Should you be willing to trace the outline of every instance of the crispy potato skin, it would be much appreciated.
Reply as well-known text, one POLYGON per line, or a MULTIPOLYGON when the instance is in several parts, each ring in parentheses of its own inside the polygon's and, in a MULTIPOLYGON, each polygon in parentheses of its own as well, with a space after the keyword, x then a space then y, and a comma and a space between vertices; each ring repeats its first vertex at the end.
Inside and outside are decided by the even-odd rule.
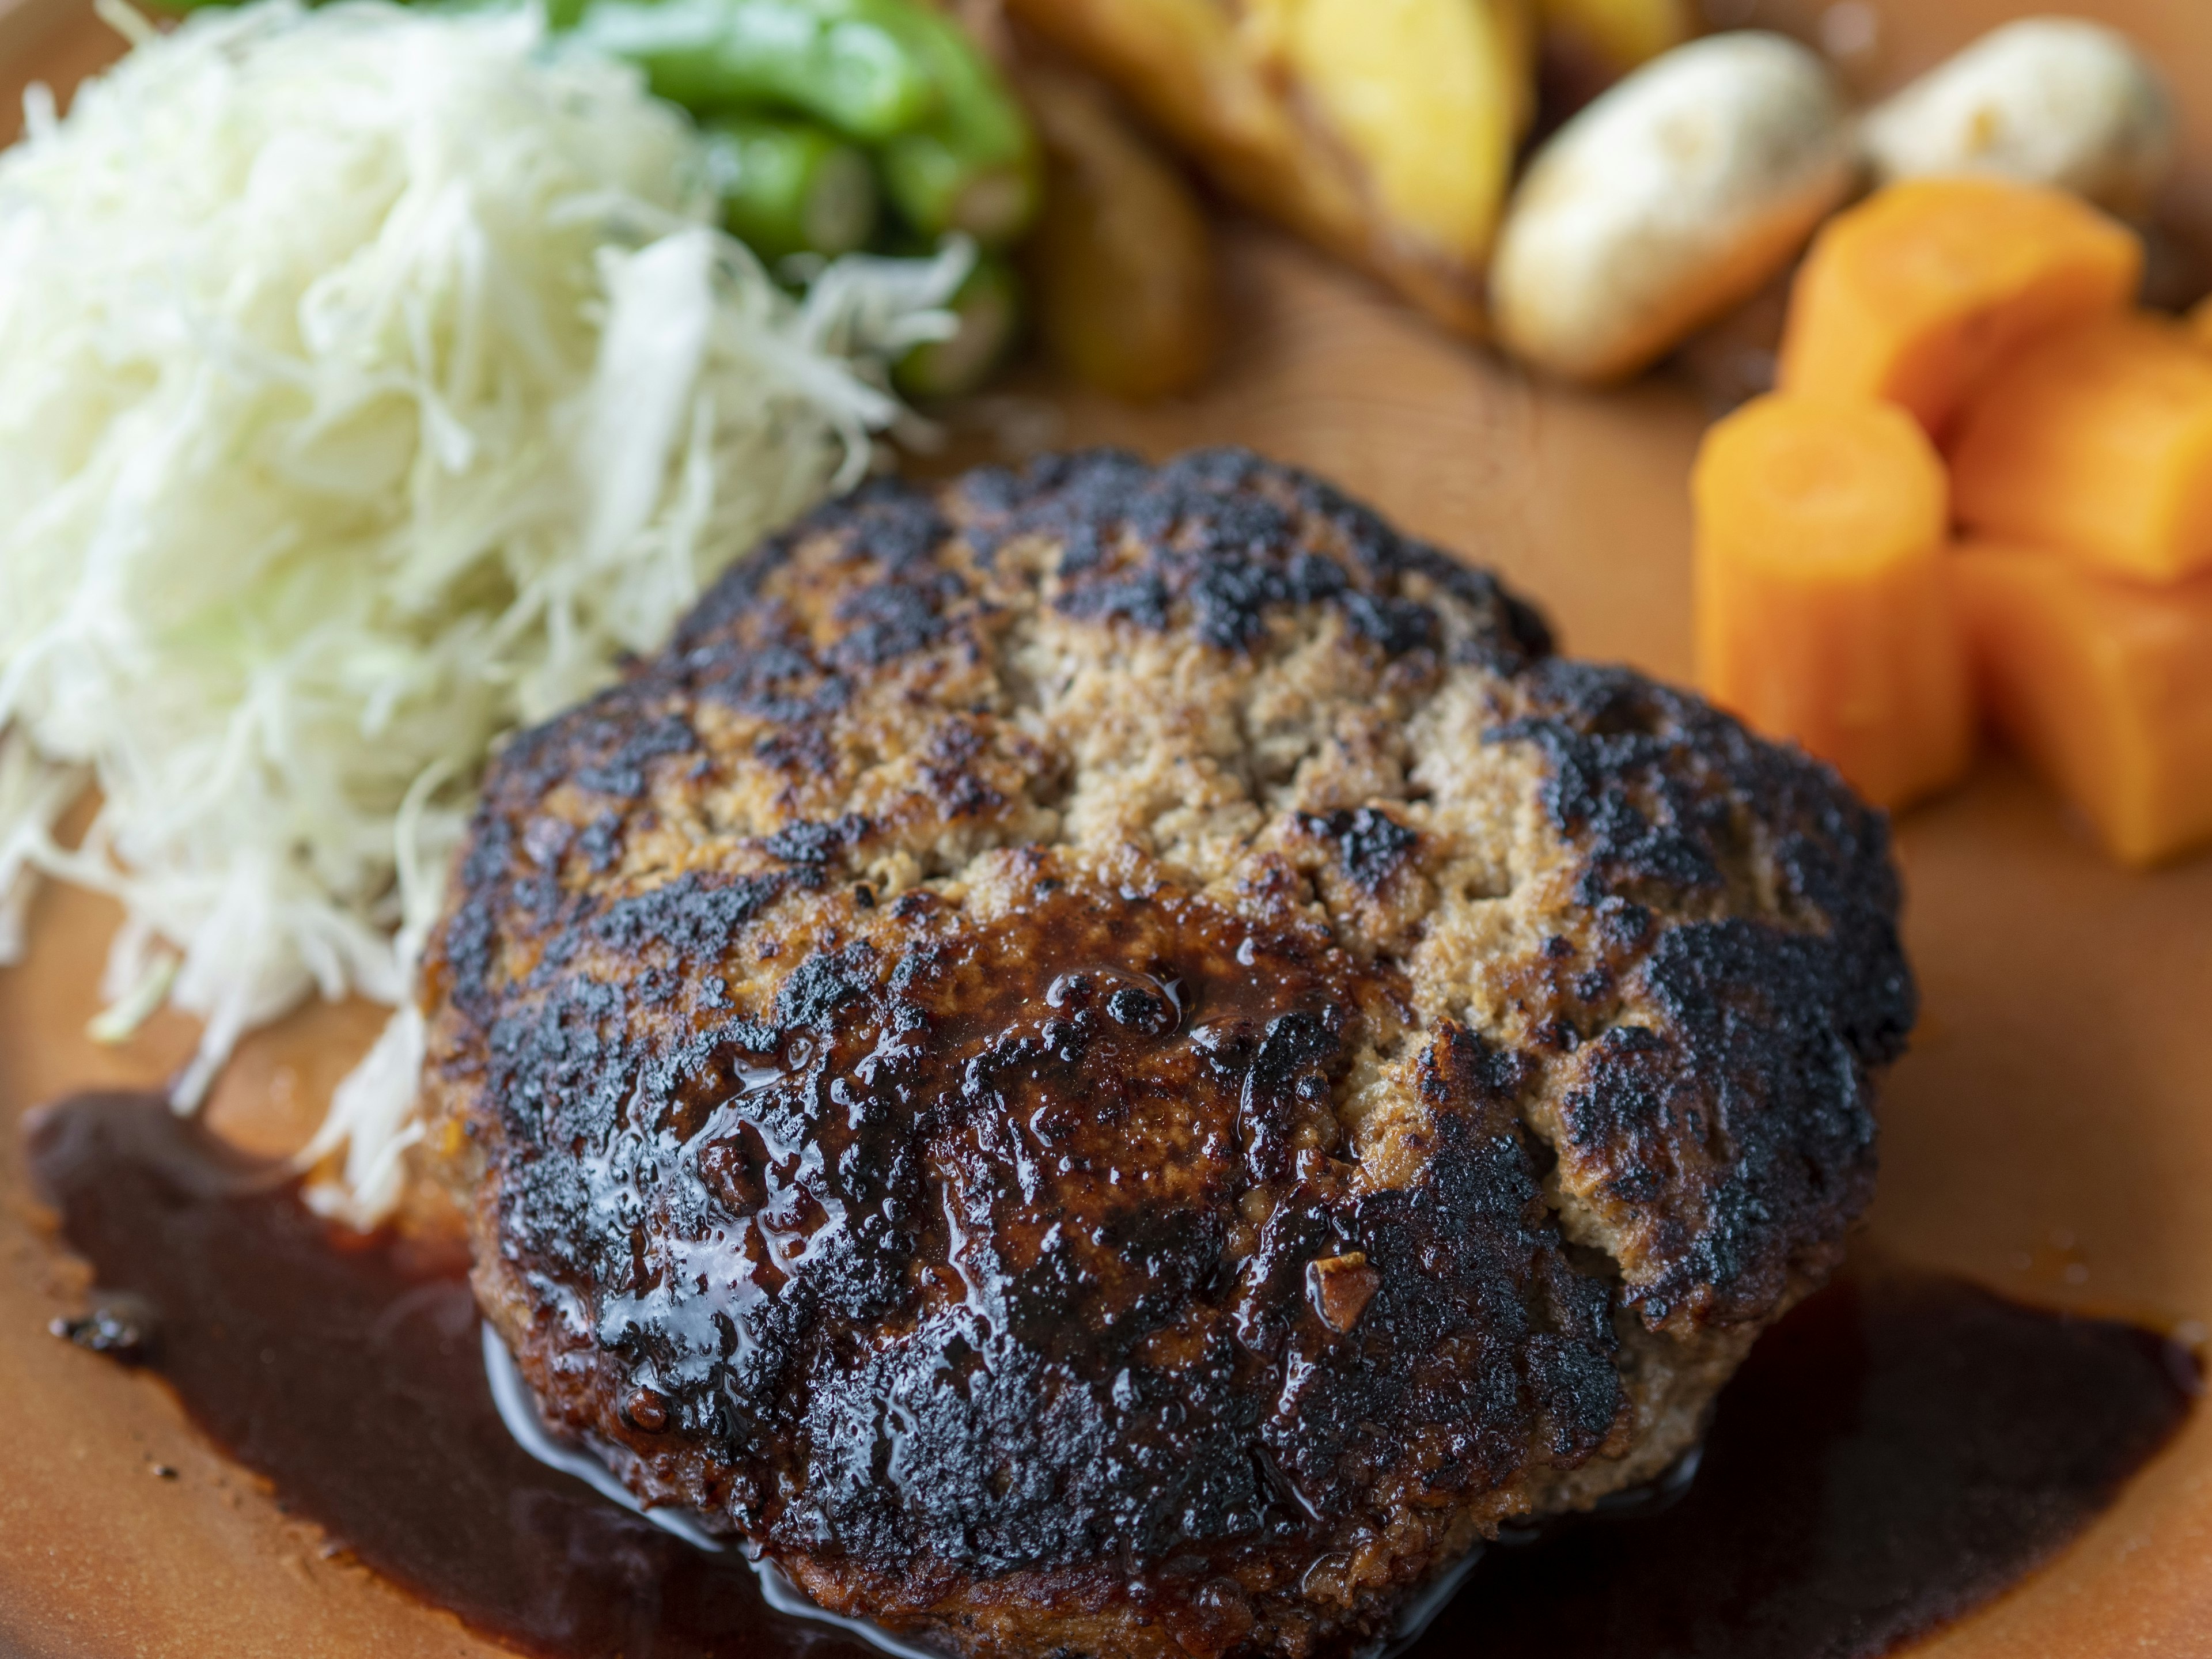
POLYGON ((1084 384, 1117 397, 1144 400, 1188 391, 1205 379, 1218 353, 1220 319, 1212 235, 1204 210, 1172 163, 1129 126, 1094 79, 1058 65, 1024 61, 1018 82, 1048 161, 1049 185, 1042 213, 1024 252, 1042 337, 1058 363, 1084 384))
POLYGON ((759 1546, 820 1601, 980 1656, 1320 1656, 1387 1634, 1404 1600, 1509 1516, 1569 1509, 1655 1474, 1695 1439, 1712 1395, 1760 1328, 1830 1270, 1874 1178, 1873 1085, 1912 1018, 1884 823, 1820 768, 1634 674, 1556 659, 1536 614, 1499 586, 1304 475, 1223 450, 1156 468, 1106 452, 973 474, 936 489, 871 485, 760 550, 621 686, 510 744, 497 759, 428 966, 441 1171, 473 1217, 479 1296, 553 1419, 590 1441, 646 1499, 687 1505, 759 1546))

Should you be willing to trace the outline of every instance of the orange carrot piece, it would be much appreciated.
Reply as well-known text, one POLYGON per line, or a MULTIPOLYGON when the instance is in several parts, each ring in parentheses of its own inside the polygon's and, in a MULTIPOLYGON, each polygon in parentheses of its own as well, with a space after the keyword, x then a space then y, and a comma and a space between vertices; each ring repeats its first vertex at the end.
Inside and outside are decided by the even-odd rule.
POLYGON ((1698 680, 1708 696, 1768 734, 1790 738, 1835 765, 1850 784, 1878 805, 1899 807, 1954 781, 1972 759, 1973 722, 1966 656, 1945 578, 1946 482, 1940 457, 1912 419, 1889 404, 1772 394, 1746 405, 1708 433, 1692 478, 1696 516, 1695 623, 1698 680))
POLYGON ((1981 177, 1948 177, 1902 181, 1831 220, 1815 240, 1795 283, 1780 356, 1778 383, 1785 391, 1822 396, 1879 398, 1907 408, 1930 434, 1942 438, 1960 406, 1996 367, 2025 344, 2051 331, 2129 304, 2139 286, 2143 254, 2134 233, 2065 192, 1981 177))
POLYGON ((1995 376, 1966 411, 1952 457, 1954 497, 1960 521, 1973 532, 2065 550, 2113 573, 2152 581, 2172 580, 2212 565, 2212 355, 2181 325, 2146 313, 2100 319, 2033 346, 1995 376))
POLYGON ((1982 692, 1996 726, 2085 814, 2113 857, 2132 866, 2148 866, 2212 841, 2212 574, 2160 588, 2140 586, 2087 569, 2061 553, 1970 543, 1954 559, 1954 586, 1982 692))

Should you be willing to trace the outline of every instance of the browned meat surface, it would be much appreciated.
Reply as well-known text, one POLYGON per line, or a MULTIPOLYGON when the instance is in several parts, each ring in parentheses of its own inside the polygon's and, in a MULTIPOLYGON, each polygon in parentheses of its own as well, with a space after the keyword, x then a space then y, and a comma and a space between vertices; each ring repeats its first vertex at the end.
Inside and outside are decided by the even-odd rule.
POLYGON ((760 550, 617 689, 513 743, 496 763, 430 963, 437 1159, 474 1216, 479 1295, 553 1419, 591 1441, 646 1500, 690 1506, 761 1547, 819 1601, 976 1655, 1320 1655, 1383 1635, 1407 1596, 1508 1517, 1574 1507, 1656 1474, 1694 1441, 1712 1395, 1759 1329, 1830 1270, 1874 1178, 1873 1084, 1913 1018, 1884 823, 1821 768, 1632 672, 1559 660, 1525 605, 1308 477, 1231 452, 1153 467, 1103 453, 969 475, 939 490, 873 485, 760 550))

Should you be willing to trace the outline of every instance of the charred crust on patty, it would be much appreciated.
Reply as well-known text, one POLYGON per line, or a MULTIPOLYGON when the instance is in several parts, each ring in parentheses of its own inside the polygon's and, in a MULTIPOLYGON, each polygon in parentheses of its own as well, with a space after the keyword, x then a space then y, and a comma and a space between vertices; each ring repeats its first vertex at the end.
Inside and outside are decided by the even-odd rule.
POLYGON ((682 1504, 763 1549, 819 1601, 980 1655, 1318 1655, 1386 1636, 1404 1599, 1499 1524, 1650 1479, 1693 1442, 1713 1394, 1759 1330, 1831 1270, 1873 1182, 1875 1084, 1914 1018, 1885 823, 1820 766, 1633 672, 1563 661, 1529 605, 1310 477, 1232 450, 1154 465, 1106 451, 973 473, 935 489, 874 482, 765 544, 714 586, 665 650, 582 708, 515 738, 494 763, 426 970, 437 1167, 474 1217, 479 1296, 553 1421, 592 1443, 647 1502, 682 1504))

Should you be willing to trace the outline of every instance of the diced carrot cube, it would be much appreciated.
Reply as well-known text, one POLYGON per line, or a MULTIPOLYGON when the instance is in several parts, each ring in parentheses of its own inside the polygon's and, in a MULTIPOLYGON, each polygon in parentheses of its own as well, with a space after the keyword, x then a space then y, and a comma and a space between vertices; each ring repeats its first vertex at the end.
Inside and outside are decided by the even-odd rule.
POLYGON ((2059 552, 1970 543, 1954 560, 1954 585, 1984 696, 1997 727, 2083 812, 2113 856, 2132 866, 2148 866, 2212 840, 2212 574, 2165 586, 2145 586, 2093 571, 2059 552))
POLYGON ((2143 247, 2132 231, 2065 192, 1983 177, 1942 177, 1899 182, 1831 220, 1818 235, 1796 280, 1780 356, 1778 384, 1785 391, 1822 396, 1877 398, 1908 409, 1930 434, 1942 437, 1958 409, 1997 366, 2033 339, 2129 305, 2140 284, 2143 247))
POLYGON ((1768 734, 1790 738, 1832 763, 1860 793, 1882 806, 1899 806, 1952 782, 1971 761, 1974 726, 1965 653, 1946 578, 1947 489, 1941 459, 1910 416, 1888 404, 1774 395, 1749 403, 1708 433, 1692 477, 1697 525, 1695 609, 1698 680, 1709 696, 1768 734))
POLYGON ((2212 564, 2212 353, 2172 321, 2139 313, 2100 319, 2034 346, 1993 377, 1966 413, 1952 457, 1954 498, 1960 523, 1977 533, 2064 550, 2114 573, 2148 580, 2172 580, 2212 564))

